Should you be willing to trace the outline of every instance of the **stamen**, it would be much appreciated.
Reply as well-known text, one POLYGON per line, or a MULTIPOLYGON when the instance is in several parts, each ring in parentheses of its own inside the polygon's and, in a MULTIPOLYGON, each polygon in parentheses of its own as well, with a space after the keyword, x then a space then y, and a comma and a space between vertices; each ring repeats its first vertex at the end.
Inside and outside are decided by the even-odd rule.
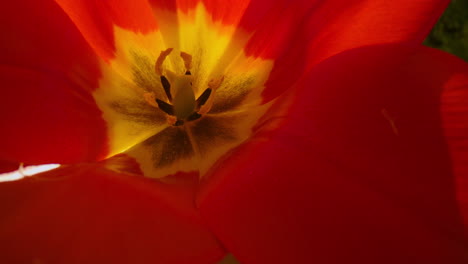
POLYGON ((184 124, 184 121, 182 120, 177 120, 174 125, 175 126, 180 126, 184 124))
POLYGON ((175 125, 176 121, 177 123, 177 119, 176 117, 171 115, 167 115, 166 118, 168 124, 171 125, 175 125))
POLYGON ((191 114, 187 119, 187 121, 193 121, 198 119, 201 118, 202 115, 198 114, 200 113, 195 112, 191 114))
POLYGON ((152 105, 156 104, 158 108, 167 114, 167 120, 170 125, 176 126, 180 126, 189 121, 193 121, 201 118, 203 114, 208 112, 213 103, 212 96, 216 89, 218 89, 223 81, 224 77, 213 79, 208 83, 208 87, 195 101, 195 96, 192 87, 192 81, 193 77, 191 76, 192 58, 190 54, 184 52, 180 52, 180 56, 184 62, 185 70, 184 76, 166 69, 163 76, 163 69, 162 65, 168 55, 173 51, 172 47, 161 52, 155 64, 155 71, 160 77, 161 84, 170 103, 155 98, 154 94, 145 94, 145 98, 152 105))
POLYGON ((205 103, 201 105, 199 110, 198 113, 202 115, 203 115, 209 112, 213 104, 213 100, 214 96, 213 96, 216 91, 221 85, 224 80, 224 76, 222 76, 222 77, 210 80, 208 84, 209 89, 211 89, 210 95, 207 99, 205 103))
POLYGON ((218 89, 221 85, 221 84, 224 80, 224 76, 222 76, 222 77, 210 80, 208 84, 208 87, 214 90, 218 89))
POLYGON ((159 107, 157 103, 156 102, 156 98, 154 93, 153 92, 149 93, 151 92, 147 92, 143 94, 145 101, 150 105, 155 107, 159 107))
POLYGON ((167 56, 172 52, 173 48, 169 48, 161 52, 155 64, 155 70, 158 75, 162 75, 163 70, 162 69, 162 65, 167 56))
POLYGON ((160 76, 161 82, 167 97, 169 101, 172 101, 172 98, 170 88, 171 86, 167 78, 163 75, 160 76))
POLYGON ((174 110, 173 106, 159 99, 156 99, 156 101, 158 105, 159 109, 160 109, 164 112, 169 115, 174 115, 174 110))
POLYGON ((211 88, 207 88, 199 97, 196 102, 197 102, 197 108, 199 108, 205 104, 209 98, 211 94, 212 90, 211 88))

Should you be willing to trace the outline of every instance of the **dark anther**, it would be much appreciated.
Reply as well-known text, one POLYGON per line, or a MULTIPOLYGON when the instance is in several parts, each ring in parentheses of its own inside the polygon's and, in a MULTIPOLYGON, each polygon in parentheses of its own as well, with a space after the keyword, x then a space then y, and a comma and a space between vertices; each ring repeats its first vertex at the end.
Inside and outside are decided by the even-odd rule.
POLYGON ((172 98, 170 90, 170 84, 167 78, 166 77, 161 75, 160 80, 161 78, 161 82, 167 97, 169 101, 172 101, 172 98))
POLYGON ((173 106, 159 99, 156 99, 157 104, 160 109, 169 115, 174 115, 174 111, 173 106))
POLYGON ((182 120, 177 120, 174 125, 175 126, 180 126, 184 124, 184 121, 182 120))
POLYGON ((198 98, 196 101, 197 102, 197 106, 198 108, 202 106, 206 103, 208 99, 211 94, 212 89, 211 88, 207 88, 198 98))
POLYGON ((188 69, 185 73, 185 75, 191 75, 191 73, 188 69))
POLYGON ((191 114, 187 119, 187 121, 193 121, 199 119, 201 116, 199 113, 195 112, 191 114))

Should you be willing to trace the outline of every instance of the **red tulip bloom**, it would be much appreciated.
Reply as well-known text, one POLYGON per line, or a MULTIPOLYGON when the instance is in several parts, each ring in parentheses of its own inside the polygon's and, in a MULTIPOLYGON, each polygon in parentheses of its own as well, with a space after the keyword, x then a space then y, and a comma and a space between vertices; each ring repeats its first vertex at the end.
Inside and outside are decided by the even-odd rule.
POLYGON ((361 0, 351 1, 327 0, 250 0, 228 1, 204 0, 101 0, 23 0, 4 3, 1 10, 1 78, 3 86, 1 105, 0 158, 3 172, 17 164, 61 163, 62 167, 18 181, 0 183, 0 263, 216 263, 230 253, 242 263, 468 263, 468 243, 466 235, 468 204, 468 65, 455 57, 420 45, 449 0, 361 0))

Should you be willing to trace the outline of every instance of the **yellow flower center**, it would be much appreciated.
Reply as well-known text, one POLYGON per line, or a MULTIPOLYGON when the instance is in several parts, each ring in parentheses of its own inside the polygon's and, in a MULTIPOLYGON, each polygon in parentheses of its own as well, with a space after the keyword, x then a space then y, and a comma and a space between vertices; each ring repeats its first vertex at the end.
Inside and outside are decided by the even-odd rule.
POLYGON ((136 159, 145 175, 149 177, 161 178, 182 171, 199 171, 201 176, 223 155, 249 138, 254 126, 269 108, 271 104, 262 104, 261 92, 273 66, 272 61, 246 56, 243 49, 250 35, 231 25, 225 25, 212 20, 201 3, 196 8, 187 12, 179 11, 175 13, 165 10, 155 10, 155 17, 164 18, 165 24, 160 23, 160 28, 149 34, 136 33, 116 27, 114 29, 116 51, 114 60, 101 62, 102 76, 99 87, 93 95, 108 125, 108 131, 110 156, 124 153, 136 159))

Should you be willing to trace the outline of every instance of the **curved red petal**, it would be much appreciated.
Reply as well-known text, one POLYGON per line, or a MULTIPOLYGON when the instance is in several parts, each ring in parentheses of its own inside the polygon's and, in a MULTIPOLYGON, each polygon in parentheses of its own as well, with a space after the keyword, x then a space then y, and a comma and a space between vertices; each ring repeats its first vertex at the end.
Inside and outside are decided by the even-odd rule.
POLYGON ((292 6, 288 0, 270 1, 251 1, 238 27, 254 32, 246 47, 246 54, 275 59, 275 66, 263 94, 264 100, 268 101, 285 91, 289 87, 314 65, 326 58, 346 50, 362 46, 382 43, 405 42, 418 44, 422 42, 449 2, 448 0, 412 1, 401 0, 395 1, 377 1, 371 0, 349 1, 344 2, 339 0, 325 1, 296 1, 292 6))
POLYGON ((97 86, 99 74, 97 62, 94 53, 70 20, 53 0, 25 0, 20 3, 12 1, 5 3, 0 11, 2 19, 0 26, 2 37, 0 47, 3 51, 0 55, 0 64, 22 67, 65 78, 75 74, 75 78, 80 78, 92 88, 97 86))
POLYGON ((0 184, 0 258, 5 263, 149 263, 212 263, 222 258, 224 253, 215 239, 201 221, 194 207, 194 180, 188 180, 183 184, 173 185, 160 183, 137 176, 114 172, 99 165, 77 165, 62 168, 19 181, 0 184))
POLYGON ((296 2, 292 5, 288 0, 282 0, 278 1, 252 1, 238 26, 242 29, 252 30, 254 32, 252 36, 245 47, 245 51, 247 55, 269 59, 274 59, 275 64, 270 74, 270 78, 265 85, 262 95, 265 102, 274 98, 292 86, 305 74, 306 60, 303 59, 307 55, 308 47, 310 44, 310 40, 306 34, 304 26, 310 18, 314 16, 315 8, 319 3, 319 1, 302 0, 296 2))
POLYGON ((85 38, 99 55, 103 58, 107 60, 114 57, 114 38, 113 34, 115 26, 141 33, 146 33, 156 29, 157 27, 155 19, 150 7, 147 1, 120 0, 106 1, 85 0, 81 1, 67 0, 55 0, 71 18, 85 38))
POLYGON ((0 173, 2 173, 14 171, 18 169, 20 165, 18 162, 14 162, 8 161, 0 160, 0 173))
POLYGON ((325 58, 345 50, 361 46, 381 43, 396 42, 406 42, 421 43, 429 32, 431 28, 450 1, 446 0, 410 1, 399 0, 390 2, 381 0, 376 1, 368 0, 363 0, 343 2, 339 0, 323 1, 297 1, 292 5, 286 0, 267 1, 263 0, 251 0, 242 17, 238 26, 255 33, 250 40, 246 50, 249 55, 260 56, 264 58, 277 58, 286 51, 287 44, 300 45, 303 40, 300 34, 306 34, 305 40, 314 46, 303 52, 316 60, 325 58))
POLYGON ((433 54, 425 49, 413 55, 410 48, 395 47, 388 45, 362 48, 343 53, 327 60, 314 69, 297 94, 295 102, 281 127, 272 131, 260 132, 250 141, 236 150, 212 172, 216 176, 208 185, 200 199, 201 212, 214 232, 241 263, 464 263, 468 260, 467 242, 455 194, 455 182, 443 131, 439 107, 443 85, 458 71, 452 64, 434 65, 433 54), (438 71, 445 67, 451 70, 438 71))
POLYGON ((54 2, 45 0, 32 1, 9 2, 1 8, 2 22, 0 26, 2 34, 0 62, 0 77, 4 89, 0 98, 0 107, 2 128, 0 134, 0 159, 33 164, 57 162, 64 163, 99 159, 106 151, 105 124, 90 92, 98 86, 99 71, 97 57, 70 20, 54 2))
POLYGON ((421 44, 439 17, 450 2, 449 0, 422 0, 412 1, 398 0, 394 1, 376 0, 369 0, 351 1, 345 4, 338 0, 332 0, 320 5, 307 22, 306 33, 311 44, 308 48, 308 62, 310 67, 318 62, 342 51, 362 46, 385 43, 408 43, 421 44))
POLYGON ((468 235, 468 120, 468 65, 460 60, 453 57, 449 59, 445 56, 440 55, 436 58, 440 61, 440 65, 447 65, 442 70, 449 71, 453 66, 460 71, 464 70, 464 74, 460 74, 451 80, 451 82, 445 86, 444 92, 442 98, 442 119, 447 140, 451 153, 454 173, 457 177, 457 182, 458 196, 462 212, 464 216, 466 230, 468 235))

